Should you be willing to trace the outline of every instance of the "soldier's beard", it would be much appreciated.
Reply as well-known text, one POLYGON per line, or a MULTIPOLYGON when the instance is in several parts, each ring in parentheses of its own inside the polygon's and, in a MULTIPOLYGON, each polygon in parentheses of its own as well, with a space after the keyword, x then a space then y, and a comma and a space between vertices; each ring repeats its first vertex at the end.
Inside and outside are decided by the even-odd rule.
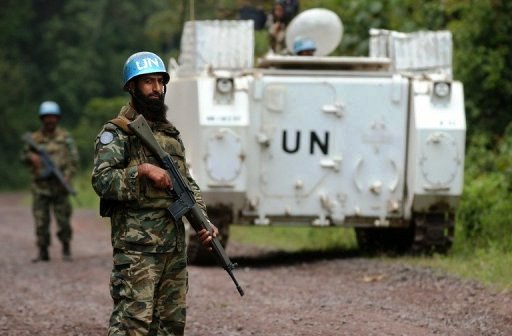
POLYGON ((132 95, 134 99, 133 100, 135 107, 135 109, 147 119, 151 121, 166 121, 166 115, 167 107, 164 103, 164 94, 158 94, 158 99, 151 98, 148 96, 146 96, 136 87, 132 95))

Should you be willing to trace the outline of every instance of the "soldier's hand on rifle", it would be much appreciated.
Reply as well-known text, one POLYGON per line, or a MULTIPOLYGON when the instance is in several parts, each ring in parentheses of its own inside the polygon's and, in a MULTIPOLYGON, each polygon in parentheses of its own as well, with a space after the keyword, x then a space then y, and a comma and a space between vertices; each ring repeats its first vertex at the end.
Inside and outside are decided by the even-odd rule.
POLYGON ((139 176, 144 176, 153 181, 155 187, 159 189, 164 189, 168 188, 172 189, 172 183, 167 171, 157 166, 148 163, 144 163, 138 166, 138 172, 139 176))
POLYGON ((40 156, 39 155, 34 153, 30 153, 28 157, 32 166, 35 169, 33 170, 39 171, 42 165, 42 161, 40 156))
POLYGON ((197 237, 202 244, 206 247, 209 247, 209 251, 212 248, 208 246, 212 240, 214 236, 215 238, 219 233, 218 229, 212 222, 209 223, 212 229, 213 234, 210 234, 208 230, 204 229, 200 231, 197 233, 197 237))

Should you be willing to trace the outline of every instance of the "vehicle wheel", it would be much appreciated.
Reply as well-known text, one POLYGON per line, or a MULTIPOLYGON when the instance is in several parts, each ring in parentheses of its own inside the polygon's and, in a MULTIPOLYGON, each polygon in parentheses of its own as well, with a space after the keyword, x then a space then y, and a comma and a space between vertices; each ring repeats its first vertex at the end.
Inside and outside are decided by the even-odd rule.
MULTIPOLYGON (((224 248, 226 249, 229 238, 229 226, 232 222, 233 218, 233 212, 231 207, 224 205, 217 205, 213 206, 208 206, 208 216, 210 220, 219 230, 219 234, 217 237, 224 248)), ((187 250, 188 260, 190 264, 203 265, 211 265, 216 263, 215 256, 200 243, 195 236, 195 232, 191 229, 189 235, 187 250)))
POLYGON ((414 221, 414 239, 412 247, 412 251, 415 253, 431 254, 436 252, 446 254, 452 245, 454 236, 454 214, 450 213, 431 213, 427 214, 415 214, 414 221))

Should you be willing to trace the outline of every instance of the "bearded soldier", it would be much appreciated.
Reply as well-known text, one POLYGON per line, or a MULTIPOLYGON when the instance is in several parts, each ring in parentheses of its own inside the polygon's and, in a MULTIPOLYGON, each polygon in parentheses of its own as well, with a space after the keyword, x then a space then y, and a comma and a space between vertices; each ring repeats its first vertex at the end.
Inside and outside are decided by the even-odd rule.
MULTIPOLYGON (((113 248, 113 265, 110 284, 110 290, 114 305, 110 320, 109 335, 184 335, 186 308, 185 301, 188 281, 184 225, 181 220, 174 222, 166 209, 173 203, 171 179, 165 170, 160 167, 158 160, 128 128, 127 124, 141 114, 148 122, 158 143, 173 159, 206 216, 206 209, 197 185, 191 176, 186 165, 185 150, 177 129, 167 121, 164 95, 169 76, 160 57, 150 52, 139 52, 129 57, 124 66, 124 88, 131 96, 129 103, 122 107, 118 116, 105 124, 95 141, 95 156, 92 177, 93 188, 100 197, 100 213, 111 218, 111 240, 113 248)), ((208 245, 213 238, 207 231, 203 230, 198 235, 203 245, 208 245)), ((214 226, 213 237, 219 231, 214 226)))

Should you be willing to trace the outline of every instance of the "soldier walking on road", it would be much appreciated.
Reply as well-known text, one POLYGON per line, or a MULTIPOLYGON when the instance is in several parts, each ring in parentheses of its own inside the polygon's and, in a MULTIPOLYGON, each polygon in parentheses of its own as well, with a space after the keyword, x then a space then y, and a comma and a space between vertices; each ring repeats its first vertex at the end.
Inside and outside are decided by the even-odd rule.
MULTIPOLYGON (((62 251, 64 260, 71 261, 71 253, 70 244, 72 236, 72 228, 70 222, 72 207, 67 190, 54 174, 45 173, 49 167, 44 167, 45 163, 38 152, 26 144, 22 156, 22 161, 31 167, 33 179, 32 186, 33 202, 32 206, 35 223, 37 246, 39 251, 38 255, 33 261, 48 261, 50 257, 48 251, 51 242, 50 227, 50 213, 52 208, 57 225, 57 236, 62 244, 62 251)), ((76 171, 78 164, 78 152, 72 136, 64 128, 57 126, 61 118, 61 113, 59 105, 52 101, 45 101, 40 105, 39 114, 42 125, 41 129, 31 134, 31 138, 37 147, 47 153, 53 165, 62 173, 62 177, 69 183, 76 171)))
MULTIPOLYGON (((113 248, 113 265, 110 283, 110 290, 114 305, 110 320, 108 335, 184 335, 186 315, 186 294, 188 287, 188 280, 184 224, 181 220, 174 223, 167 210, 174 200, 169 192, 172 187, 170 177, 159 165, 158 158, 154 156, 128 128, 127 124, 142 114, 148 122, 158 143, 173 159, 194 194, 199 205, 206 216, 206 209, 197 185, 191 176, 186 165, 185 150, 177 129, 167 121, 164 96, 169 76, 160 57, 150 52, 140 52, 128 57, 124 67, 124 90, 130 93, 131 99, 116 118, 106 123, 96 139, 92 184, 100 199, 100 213, 111 218, 111 240, 113 248)), ((204 245, 208 245, 213 237, 204 230, 197 235, 204 245)), ((218 230, 214 227, 214 237, 218 230)))

